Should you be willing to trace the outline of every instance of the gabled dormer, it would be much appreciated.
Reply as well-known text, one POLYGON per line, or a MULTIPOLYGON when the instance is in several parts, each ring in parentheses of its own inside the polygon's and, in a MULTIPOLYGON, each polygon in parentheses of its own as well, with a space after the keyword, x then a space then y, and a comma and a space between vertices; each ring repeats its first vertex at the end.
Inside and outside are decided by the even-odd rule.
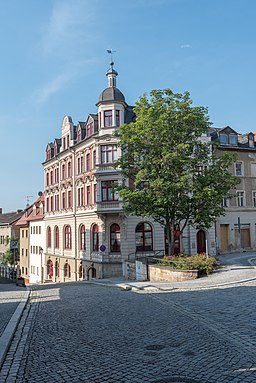
POLYGON ((79 121, 77 126, 76 129, 76 142, 78 143, 82 141, 84 139, 86 135, 86 131, 85 122, 83 122, 79 121))
POLYGON ((54 145, 51 141, 51 143, 48 143, 46 149, 46 161, 51 160, 49 159, 53 158, 54 154, 54 145))
POLYGON ((54 156, 56 156, 60 151, 61 143, 61 139, 56 138, 54 141, 54 156))
POLYGON ((219 130, 218 133, 218 139, 221 145, 237 146, 238 142, 238 133, 230 127, 228 126, 224 128, 219 130))
POLYGON ((67 149, 74 144, 74 127, 72 119, 70 116, 66 116, 63 118, 62 127, 61 148, 60 152, 61 151, 63 151, 67 149))
POLYGON ((98 116, 95 114, 89 114, 85 124, 85 129, 86 133, 85 134, 86 138, 90 137, 91 136, 98 131, 98 116))
POLYGON ((255 147, 254 138, 254 134, 255 133, 251 132, 249 133, 248 134, 248 145, 250 148, 254 148, 255 147))

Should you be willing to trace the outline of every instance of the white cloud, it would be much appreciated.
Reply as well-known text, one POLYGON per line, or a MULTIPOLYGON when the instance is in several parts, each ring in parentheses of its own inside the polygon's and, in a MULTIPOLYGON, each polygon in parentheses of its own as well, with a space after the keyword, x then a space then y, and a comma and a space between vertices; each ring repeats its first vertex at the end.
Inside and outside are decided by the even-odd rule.
POLYGON ((44 103, 50 96, 59 91, 69 82, 71 77, 69 73, 63 73, 54 78, 46 84, 37 92, 37 96, 36 98, 39 103, 44 103))
POLYGON ((63 0, 60 2, 54 4, 48 23, 42 28, 43 36, 42 45, 44 54, 57 54, 66 51, 67 56, 71 54, 74 48, 77 49, 77 44, 80 42, 84 42, 84 39, 87 39, 87 32, 89 31, 89 27, 93 19, 90 9, 88 1, 78 0, 73 1, 63 0))
POLYGON ((179 47, 182 49, 192 48, 192 45, 188 44, 184 44, 179 47))

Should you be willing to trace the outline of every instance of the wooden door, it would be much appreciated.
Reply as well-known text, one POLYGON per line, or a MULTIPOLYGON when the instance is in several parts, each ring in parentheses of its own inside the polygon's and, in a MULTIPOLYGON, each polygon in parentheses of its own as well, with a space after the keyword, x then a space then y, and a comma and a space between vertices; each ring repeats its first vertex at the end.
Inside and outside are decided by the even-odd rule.
POLYGON ((229 225, 227 224, 221 224, 220 227, 220 251, 226 251, 228 250, 228 246, 229 230, 229 225))
POLYGON ((204 231, 203 230, 199 230, 197 233, 197 252, 198 254, 205 253, 206 253, 206 236, 204 231))

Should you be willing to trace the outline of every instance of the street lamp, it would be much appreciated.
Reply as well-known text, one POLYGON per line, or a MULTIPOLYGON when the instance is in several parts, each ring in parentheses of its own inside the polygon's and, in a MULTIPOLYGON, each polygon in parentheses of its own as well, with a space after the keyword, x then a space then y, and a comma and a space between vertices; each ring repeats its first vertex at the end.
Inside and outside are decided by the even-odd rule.
POLYGON ((39 252, 41 256, 41 283, 45 282, 44 281, 44 274, 43 259, 43 248, 41 247, 39 247, 39 252))

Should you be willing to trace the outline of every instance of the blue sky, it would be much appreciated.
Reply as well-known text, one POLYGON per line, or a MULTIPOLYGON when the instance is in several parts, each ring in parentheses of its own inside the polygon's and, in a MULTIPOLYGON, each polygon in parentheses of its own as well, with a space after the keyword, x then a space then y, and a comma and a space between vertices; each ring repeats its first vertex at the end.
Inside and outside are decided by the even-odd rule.
POLYGON ((101 91, 107 86, 105 73, 108 68, 109 58, 105 50, 112 48, 117 51, 114 56, 115 68, 118 72, 117 85, 125 95, 127 102, 131 105, 145 92, 155 89, 171 88, 175 92, 189 91, 194 104, 208 107, 211 121, 216 128, 229 125, 239 132, 256 131, 255 87, 256 49, 256 2, 251 0, 53 0, 1 0, 0 7, 1 22, 0 27, 1 65, 0 78, 0 131, 1 135, 0 168, 1 172, 0 205, 4 212, 26 207, 26 196, 33 196, 30 201, 36 200, 38 191, 43 190, 43 169, 41 164, 44 160, 46 144, 60 136, 62 118, 70 114, 74 123, 85 120, 88 114, 97 112, 95 104, 101 91))

